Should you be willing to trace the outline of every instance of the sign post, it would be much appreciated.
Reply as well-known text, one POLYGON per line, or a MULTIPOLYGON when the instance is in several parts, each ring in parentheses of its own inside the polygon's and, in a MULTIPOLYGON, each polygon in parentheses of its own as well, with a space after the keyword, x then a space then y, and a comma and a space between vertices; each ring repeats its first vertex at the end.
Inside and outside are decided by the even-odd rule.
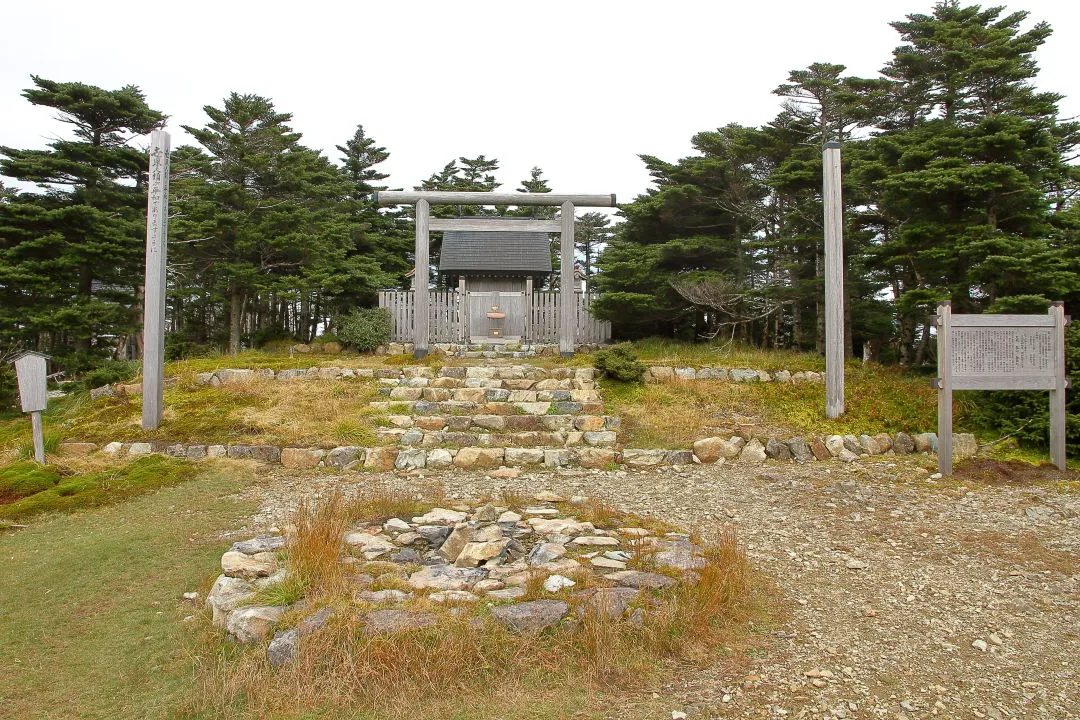
POLYGON ((170 157, 170 136, 166 131, 156 130, 152 132, 150 148, 144 295, 143 358, 143 392, 142 429, 158 429, 162 420, 164 383, 164 333, 167 257, 168 200, 170 157))
POLYGON ((952 474, 952 390, 1048 390, 1050 407, 1050 454, 1053 464, 1063 471, 1066 467, 1065 393, 1071 382, 1065 375, 1065 328, 1070 324, 1061 302, 1052 303, 1047 315, 979 314, 953 315, 950 302, 939 305, 936 319, 938 348, 938 376, 933 382, 938 391, 938 443, 939 469, 942 474, 952 474))
POLYGON ((838 418, 845 413, 844 340, 843 227, 841 185, 841 146, 839 142, 827 142, 823 151, 824 254, 826 389, 826 416, 831 419, 838 418))
POLYGON ((18 381, 22 411, 31 414, 33 442, 35 461, 41 464, 45 463, 44 439, 41 412, 47 407, 47 362, 51 356, 28 350, 16 357, 14 361, 18 381))

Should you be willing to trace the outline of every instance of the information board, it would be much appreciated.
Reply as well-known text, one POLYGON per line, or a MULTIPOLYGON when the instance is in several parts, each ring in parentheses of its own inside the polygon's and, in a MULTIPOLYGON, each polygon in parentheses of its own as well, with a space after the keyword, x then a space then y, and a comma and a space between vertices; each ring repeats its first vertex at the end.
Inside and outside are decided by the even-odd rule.
POLYGON ((952 390, 1045 390, 1050 392, 1050 432, 1051 460, 1060 468, 1065 468, 1065 390, 1068 384, 1065 374, 1065 351, 1064 330, 1068 323, 1062 303, 1053 303, 1046 315, 982 314, 952 314, 950 303, 939 305, 936 321, 937 328, 939 377, 934 381, 939 393, 938 405, 939 465, 943 473, 952 473, 952 390))

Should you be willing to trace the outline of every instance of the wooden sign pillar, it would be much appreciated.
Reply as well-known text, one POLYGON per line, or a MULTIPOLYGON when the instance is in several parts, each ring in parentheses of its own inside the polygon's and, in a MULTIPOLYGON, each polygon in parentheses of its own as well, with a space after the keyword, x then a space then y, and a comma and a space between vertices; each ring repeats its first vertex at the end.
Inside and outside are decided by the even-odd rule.
POLYGON ((575 205, 568 200, 561 205, 561 230, 559 312, 559 343, 560 355, 565 358, 572 357, 574 352, 576 321, 576 300, 574 284, 575 216, 575 205))
POLYGON ((824 248, 826 389, 826 416, 831 419, 839 417, 845 413, 844 364, 844 307, 843 240, 841 180, 841 145, 837 142, 828 142, 823 151, 824 248))
POLYGON ((31 419, 34 454, 35 461, 41 464, 45 463, 43 428, 41 413, 47 406, 47 362, 51 356, 31 351, 27 351, 16 357, 14 361, 19 389, 22 412, 30 413, 31 419))
POLYGON ((936 319, 938 348, 938 376, 933 382, 938 391, 938 442, 939 470, 944 474, 952 473, 952 391, 957 390, 1048 390, 1050 406, 1050 460, 1060 469, 1066 469, 1065 396, 1070 383, 1065 373, 1065 329, 1069 322, 1061 302, 1052 303, 1047 315, 984 314, 953 315, 950 302, 939 305, 936 319))
POLYGON ((430 268, 429 253, 429 225, 430 205, 426 199, 418 199, 415 204, 415 248, 414 252, 415 266, 413 282, 414 290, 414 359, 424 358, 428 353, 429 319, 429 272, 430 268))
POLYGON ((167 274, 167 241, 170 152, 170 135, 165 131, 157 130, 152 133, 150 150, 144 294, 143 361, 143 392, 142 429, 153 430, 160 426, 163 410, 164 374, 164 333, 167 274))

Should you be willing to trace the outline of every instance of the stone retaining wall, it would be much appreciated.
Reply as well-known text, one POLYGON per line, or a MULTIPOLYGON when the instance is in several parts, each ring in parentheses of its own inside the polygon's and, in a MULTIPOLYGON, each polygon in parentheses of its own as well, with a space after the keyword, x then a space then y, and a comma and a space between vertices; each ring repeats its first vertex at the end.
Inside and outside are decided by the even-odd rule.
MULTIPOLYGON (((163 441, 130 443, 112 442, 99 449, 104 454, 134 456, 158 453, 191 459, 214 458, 250 459, 295 468, 331 467, 340 470, 364 470, 380 471, 434 468, 491 469, 504 466, 519 467, 527 466, 604 468, 616 464, 638 467, 700 463, 723 463, 729 461, 760 463, 767 459, 802 463, 835 459, 851 463, 863 457, 937 452, 937 437, 935 433, 911 434, 838 436, 753 439, 712 437, 696 441, 692 450, 619 449, 600 447, 497 447, 475 446, 456 448, 337 447, 329 450, 318 448, 293 448, 264 445, 213 445, 170 443, 163 441)), ((958 457, 974 455, 978 449, 974 435, 957 433, 954 437, 954 454, 958 457)), ((98 445, 90 443, 66 443, 59 448, 62 453, 84 455, 98 451, 98 445)))
POLYGON ((809 371, 797 371, 793 373, 786 370, 768 371, 744 368, 705 367, 701 368, 683 367, 652 366, 647 368, 644 379, 648 382, 658 382, 678 380, 713 380, 750 383, 755 382, 800 383, 824 383, 824 373, 809 371))

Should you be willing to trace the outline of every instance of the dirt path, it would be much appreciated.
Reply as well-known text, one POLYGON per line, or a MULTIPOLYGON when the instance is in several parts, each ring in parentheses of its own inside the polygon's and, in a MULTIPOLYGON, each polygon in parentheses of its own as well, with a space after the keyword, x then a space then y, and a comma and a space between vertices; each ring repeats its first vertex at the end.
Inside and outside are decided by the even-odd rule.
MULTIPOLYGON (((669 683, 643 693, 639 708, 627 707, 613 717, 668 717, 641 713, 647 705, 685 712, 691 718, 1080 718, 1080 493, 1077 483, 1016 478, 993 484, 930 479, 929 458, 881 458, 853 463, 776 464, 612 472, 582 470, 526 473, 516 480, 496 480, 477 474, 431 472, 422 477, 360 475, 363 482, 416 487, 436 479, 453 497, 468 498, 504 487, 602 496, 618 507, 667 519, 710 534, 729 522, 737 528, 753 563, 775 583, 780 616, 742 662, 671 674, 669 683)), ((298 500, 340 481, 280 473, 256 489, 264 508, 243 533, 282 522, 298 500)))

